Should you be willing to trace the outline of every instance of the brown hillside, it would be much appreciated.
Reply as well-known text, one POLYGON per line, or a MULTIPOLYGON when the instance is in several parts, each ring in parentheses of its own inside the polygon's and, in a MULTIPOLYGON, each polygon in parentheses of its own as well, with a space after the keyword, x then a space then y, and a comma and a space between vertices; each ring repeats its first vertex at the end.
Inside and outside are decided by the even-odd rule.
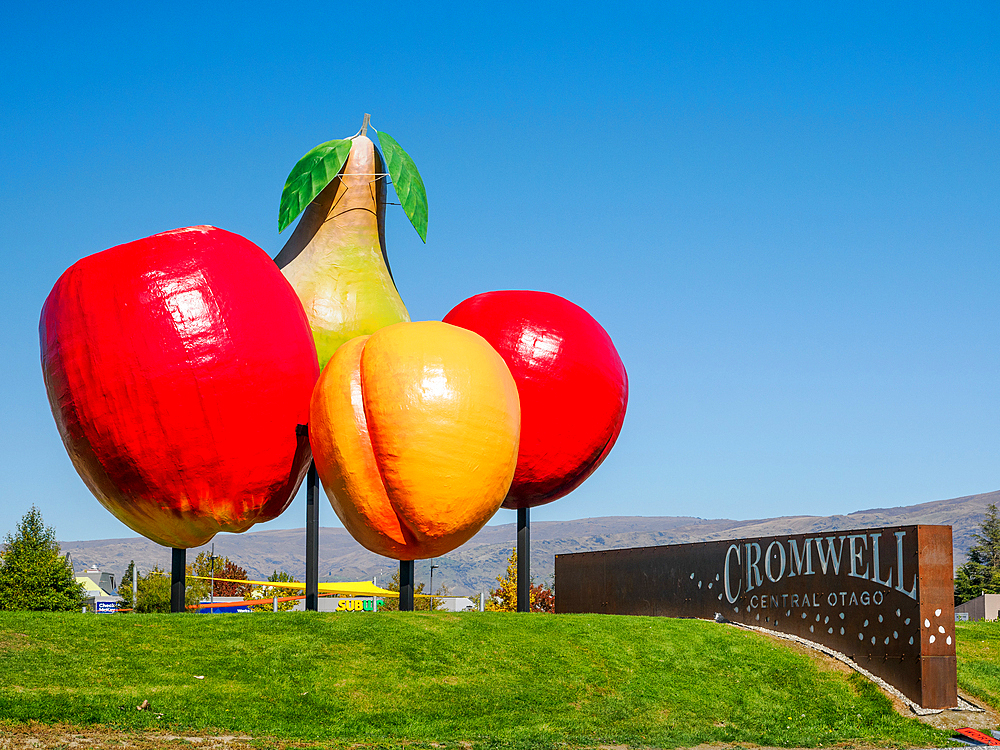
MULTIPOLYGON (((953 526, 956 565, 961 564, 990 503, 1000 504, 999 491, 902 507, 870 509, 833 517, 793 516, 742 521, 685 517, 602 517, 559 522, 534 522, 531 527, 532 572, 537 581, 546 582, 552 574, 555 554, 582 551, 794 533, 813 533, 838 529, 872 527, 897 524, 943 524, 953 526)), ((470 541, 445 557, 436 559, 435 589, 441 581, 454 593, 469 594, 491 588, 497 575, 501 573, 515 539, 515 523, 486 527, 470 541)), ((274 570, 287 571, 301 580, 304 575, 304 529, 217 535, 214 541, 216 554, 228 556, 246 568, 252 577, 265 577, 274 570)), ((320 580, 386 580, 397 569, 397 562, 366 551, 341 528, 323 528, 320 537, 320 580)), ((140 537, 123 539, 61 542, 62 551, 71 553, 77 571, 92 564, 119 577, 133 559, 143 572, 155 565, 169 569, 170 551, 140 537)), ((417 561, 417 580, 426 582, 430 561, 417 561)), ((199 552, 207 547, 189 551, 189 561, 199 552)))

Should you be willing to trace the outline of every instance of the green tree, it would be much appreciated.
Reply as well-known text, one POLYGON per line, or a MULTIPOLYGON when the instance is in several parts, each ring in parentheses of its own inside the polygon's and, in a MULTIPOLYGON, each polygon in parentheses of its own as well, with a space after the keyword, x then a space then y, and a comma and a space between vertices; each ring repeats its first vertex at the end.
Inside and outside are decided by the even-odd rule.
POLYGON ((84 599, 83 587, 76 582, 71 565, 60 553, 53 527, 45 527, 38 507, 32 506, 19 523, 14 534, 8 534, 4 537, 2 560, 0 564, 0 610, 59 611, 81 611, 84 599))
MULTIPOLYGON (((414 611, 429 611, 444 606, 435 597, 448 595, 447 588, 442 586, 431 596, 427 597, 419 596, 424 593, 425 583, 421 582, 414 586, 414 611)), ((388 597, 382 600, 380 598, 379 611, 399 611, 399 597, 388 597)), ((389 582, 383 587, 391 591, 398 592, 400 587, 400 576, 398 568, 393 574, 389 582)))
POLYGON ((974 534, 977 543, 969 549, 967 562, 958 569, 955 580, 955 603, 960 604, 977 597, 984 593, 1000 593, 1000 520, 996 504, 990 504, 979 531, 974 534))
POLYGON ((133 600, 133 590, 132 586, 133 572, 135 568, 134 560, 131 560, 121 580, 117 590, 117 594, 122 600, 119 605, 119 609, 135 609, 135 603, 133 600))
MULTIPOLYGON (((197 555, 193 563, 186 564, 186 599, 191 598, 196 603, 203 600, 209 599, 212 592, 212 581, 191 577, 196 576, 212 577, 213 573, 211 565, 212 559, 208 553, 202 552, 197 555)), ((216 557, 214 562, 218 567, 222 558, 216 557)), ((216 588, 215 594, 221 596, 216 588)))
MULTIPOLYGON (((251 599, 295 596, 303 592, 281 587, 265 587, 254 590, 251 594, 251 599)), ((285 571, 279 572, 275 570, 267 579, 269 582, 282 583, 290 583, 296 580, 285 571)), ((287 601, 278 603, 278 611, 287 611, 295 607, 296 601, 287 601)), ((273 611, 273 603, 252 606, 253 611, 273 611)))
MULTIPOLYGON (((145 575, 139 575, 137 582, 137 599, 135 611, 141 613, 169 613, 171 609, 171 574, 155 566, 145 575)), ((189 586, 185 589, 185 606, 190 607, 198 603, 198 591, 189 586)))
POLYGON ((157 566, 146 574, 138 576, 137 585, 137 600, 134 607, 135 611, 141 613, 169 613, 171 608, 170 581, 170 576, 157 566))
MULTIPOLYGON (((130 606, 138 613, 169 613, 171 609, 170 596, 171 574, 157 566, 144 575, 139 575, 137 581, 138 602, 132 603, 131 579, 134 562, 129 565, 117 593, 123 597, 122 608, 130 606)), ((225 557, 215 557, 214 562, 214 572, 212 557, 203 551, 196 557, 194 563, 186 565, 185 607, 192 608, 201 601, 209 599, 212 593, 212 581, 202 579, 214 577, 247 580, 246 570, 225 557)), ((216 581, 214 585, 214 596, 234 596, 249 597, 253 584, 216 581)))
MULTIPOLYGON (((246 570, 225 556, 217 556, 213 558, 208 554, 202 551, 196 558, 193 564, 188 566, 188 575, 219 579, 233 579, 246 582, 248 578, 246 570)), ((240 597, 247 598, 251 595, 252 587, 250 583, 236 583, 232 581, 218 580, 214 582, 195 578, 188 581, 189 588, 194 589, 196 600, 209 598, 213 594, 217 597, 240 597)))

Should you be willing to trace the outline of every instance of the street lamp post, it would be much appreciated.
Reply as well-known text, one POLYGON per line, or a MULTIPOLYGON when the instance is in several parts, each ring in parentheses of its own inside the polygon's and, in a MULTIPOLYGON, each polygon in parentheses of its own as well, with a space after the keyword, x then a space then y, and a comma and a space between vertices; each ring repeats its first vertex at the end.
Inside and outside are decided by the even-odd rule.
POLYGON ((214 612, 214 570, 216 557, 214 554, 214 542, 213 542, 210 554, 211 569, 210 590, 210 601, 212 605, 212 609, 214 612))
POLYGON ((432 563, 430 567, 430 585, 429 583, 431 598, 431 604, 430 609, 434 611, 434 600, 433 577, 433 571, 441 566, 439 566, 432 563))

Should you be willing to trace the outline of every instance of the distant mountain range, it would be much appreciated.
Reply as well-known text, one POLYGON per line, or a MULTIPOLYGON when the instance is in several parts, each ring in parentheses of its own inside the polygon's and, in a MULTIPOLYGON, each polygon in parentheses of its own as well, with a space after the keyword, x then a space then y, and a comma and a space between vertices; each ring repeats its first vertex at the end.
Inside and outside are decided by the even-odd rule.
MULTIPOLYGON (((952 525, 956 567, 963 561, 990 503, 1000 504, 1000 491, 903 507, 870 509, 837 516, 793 516, 743 521, 686 517, 603 517, 557 522, 536 522, 531 524, 531 567, 534 578, 542 583, 551 581, 555 554, 596 550, 799 533, 817 533, 835 530, 907 524, 939 524, 952 525)), ((472 594, 492 588, 503 570, 516 538, 516 524, 486 526, 469 542, 446 556, 435 559, 434 588, 443 582, 453 594, 472 594)), ((305 569, 304 529, 219 534, 214 541, 216 554, 229 557, 246 569, 251 578, 263 579, 273 571, 286 571, 302 581, 305 569)), ((62 551, 70 554, 77 572, 91 565, 114 575, 117 582, 132 559, 143 573, 155 565, 168 571, 171 551, 141 537, 121 539, 60 542, 62 551)), ((387 580, 398 568, 396 561, 371 553, 359 545, 344 529, 322 528, 320 536, 320 581, 387 580)), ((417 561, 416 582, 427 582, 431 561, 417 561)), ((211 545, 188 551, 189 562, 211 545)))

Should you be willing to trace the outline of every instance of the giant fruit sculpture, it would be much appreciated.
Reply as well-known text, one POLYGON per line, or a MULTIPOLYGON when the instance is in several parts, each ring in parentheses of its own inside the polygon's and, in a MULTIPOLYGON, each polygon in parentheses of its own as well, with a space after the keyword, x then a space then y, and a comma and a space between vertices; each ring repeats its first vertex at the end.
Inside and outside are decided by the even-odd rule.
POLYGON ((557 295, 542 292, 509 290, 479 294, 462 302, 446 315, 443 321, 478 332, 495 347, 509 367, 518 387, 522 417, 519 454, 516 472, 503 508, 527 508, 547 503, 566 495, 593 473, 610 452, 620 432, 627 407, 628 385, 626 370, 608 334, 599 323, 582 308, 557 295))
POLYGON ((350 341, 337 351, 323 371, 312 398, 309 431, 317 470, 336 513, 355 539, 372 552, 402 560, 426 559, 445 554, 471 538, 499 508, 509 488, 516 464, 520 417, 517 388, 503 360, 480 335, 437 321, 396 324, 350 341))
POLYGON ((157 543, 186 549, 203 544, 220 531, 240 532, 279 515, 290 503, 312 458, 306 436, 297 434, 297 425, 307 423, 309 398, 319 371, 306 317, 294 291, 262 249, 238 235, 205 225, 171 231, 121 245, 80 260, 61 276, 43 306, 40 324, 41 361, 49 401, 63 442, 78 473, 103 506, 129 527, 157 543))
POLYGON ((410 320, 390 273, 386 251, 384 226, 387 176, 391 175, 399 200, 423 240, 426 234, 427 204, 423 184, 412 160, 387 133, 379 134, 385 159, 366 134, 369 121, 367 114, 360 132, 351 138, 327 142, 311 150, 297 163, 285 184, 279 214, 280 232, 304 209, 302 218, 275 260, 298 294, 305 309, 315 340, 321 369, 341 344, 359 335, 370 334, 384 326, 410 320))

